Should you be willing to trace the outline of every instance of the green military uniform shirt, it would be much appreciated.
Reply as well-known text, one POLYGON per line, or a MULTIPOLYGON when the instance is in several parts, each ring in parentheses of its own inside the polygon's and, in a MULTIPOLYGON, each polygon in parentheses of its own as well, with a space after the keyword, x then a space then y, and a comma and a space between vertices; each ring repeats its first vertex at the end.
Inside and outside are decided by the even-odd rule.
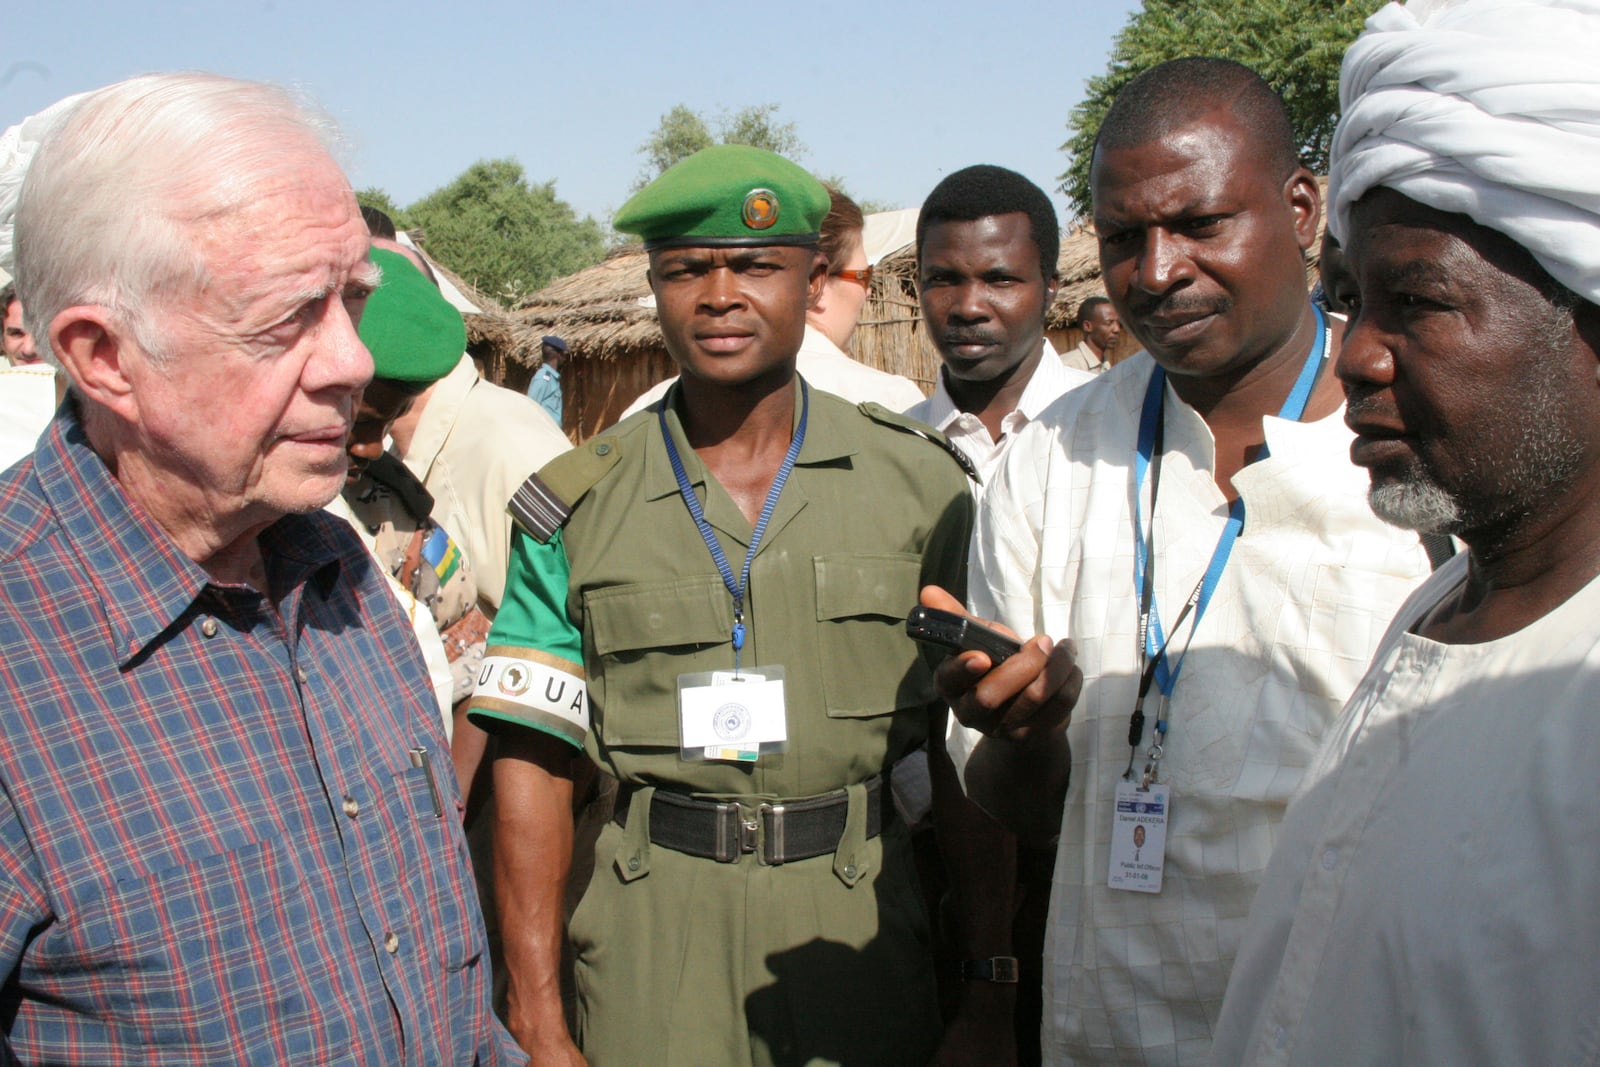
MULTIPOLYGON (((961 591, 972 507, 965 476, 950 455, 878 409, 877 420, 830 394, 812 390, 805 441, 750 568, 743 667, 781 665, 786 671, 787 750, 749 763, 684 760, 679 753, 678 676, 733 668, 732 599, 680 494, 653 406, 548 466, 533 485, 559 523, 564 502, 573 508, 559 530, 543 541, 521 530, 471 715, 487 729, 540 728, 579 744, 626 788, 666 790, 720 800, 792 800, 851 787, 852 812, 837 853, 765 867, 750 855, 727 865, 649 844, 644 793, 634 795, 627 827, 611 824, 599 839, 593 880, 571 923, 581 1004, 579 1041, 594 1067, 628 1064, 925 1063, 940 1038, 925 920, 904 830, 890 818, 882 836, 865 838, 862 784, 923 743, 934 698, 930 662, 904 633, 904 618, 925 583, 961 591)), ((670 406, 666 418, 685 468, 735 574, 745 556, 752 526, 700 463, 670 406)))

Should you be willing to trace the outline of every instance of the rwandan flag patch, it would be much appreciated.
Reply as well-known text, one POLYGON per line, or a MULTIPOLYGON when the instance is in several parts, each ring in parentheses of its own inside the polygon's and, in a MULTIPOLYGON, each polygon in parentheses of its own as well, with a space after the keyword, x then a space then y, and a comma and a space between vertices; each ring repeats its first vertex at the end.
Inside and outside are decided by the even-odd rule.
POLYGON ((442 587, 460 567, 462 555, 460 550, 443 527, 435 527, 422 546, 421 554, 435 572, 442 587))

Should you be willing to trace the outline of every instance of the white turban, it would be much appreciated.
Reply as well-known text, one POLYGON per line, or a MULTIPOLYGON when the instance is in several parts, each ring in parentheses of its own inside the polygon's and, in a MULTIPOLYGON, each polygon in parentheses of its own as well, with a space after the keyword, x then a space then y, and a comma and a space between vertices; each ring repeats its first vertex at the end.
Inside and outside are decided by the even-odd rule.
POLYGON ((1600 303, 1600 0, 1414 0, 1407 6, 1392 2, 1374 14, 1343 60, 1340 88, 1342 116, 1333 141, 1330 180, 1331 220, 1336 236, 1349 233, 1351 206, 1373 187, 1387 187, 1440 211, 1463 214, 1506 235, 1528 250, 1552 277, 1593 303, 1600 303))
POLYGON ((77 94, 63 99, 0 134, 0 276, 8 277, 14 270, 14 216, 23 181, 33 157, 45 135, 66 115, 85 94, 77 94))

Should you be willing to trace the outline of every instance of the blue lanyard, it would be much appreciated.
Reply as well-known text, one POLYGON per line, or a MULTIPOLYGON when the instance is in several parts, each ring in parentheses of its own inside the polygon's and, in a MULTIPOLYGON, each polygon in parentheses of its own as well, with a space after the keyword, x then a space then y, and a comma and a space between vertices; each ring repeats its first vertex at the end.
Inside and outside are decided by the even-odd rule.
POLYGON ((803 443, 808 419, 809 398, 806 383, 798 377, 802 402, 800 417, 788 449, 770 488, 749 543, 739 580, 735 580, 731 567, 691 485, 667 424, 665 403, 657 413, 663 438, 678 485, 679 491, 733 599, 733 624, 731 634, 734 651, 734 671, 738 674, 741 652, 745 642, 744 605, 748 590, 751 565, 782 490, 793 469, 803 443))
MULTIPOLYGON (((1139 639, 1145 662, 1129 732, 1130 747, 1136 749, 1142 740, 1144 721, 1143 704, 1153 680, 1164 697, 1170 697, 1188 649, 1172 664, 1167 654, 1170 638, 1164 635, 1154 592, 1152 548, 1146 541, 1142 516, 1143 485, 1148 471, 1152 480, 1152 522, 1159 483, 1164 423, 1165 373, 1157 366, 1149 382, 1142 411, 1135 462, 1134 530, 1135 538, 1134 586, 1140 605, 1139 639)), ((1174 634, 1192 611, 1191 640, 1213 596, 1244 523, 1244 503, 1241 495, 1230 504, 1227 520, 1205 572, 1173 624, 1174 634)), ((1304 414, 1327 353, 1331 330, 1320 309, 1313 306, 1317 330, 1316 338, 1294 386, 1279 412, 1279 417, 1297 422, 1304 414)), ((1167 729, 1163 718, 1156 723, 1159 744, 1167 729)), ((1264 444, 1251 462, 1268 453, 1264 444)))

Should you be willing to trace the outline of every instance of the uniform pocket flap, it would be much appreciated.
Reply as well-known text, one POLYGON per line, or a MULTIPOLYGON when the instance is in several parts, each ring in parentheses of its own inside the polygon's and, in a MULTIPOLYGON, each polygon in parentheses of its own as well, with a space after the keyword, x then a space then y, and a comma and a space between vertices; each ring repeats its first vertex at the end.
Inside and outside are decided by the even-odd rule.
POLYGON ((602 656, 637 650, 709 645, 731 642, 732 599, 719 577, 698 577, 658 583, 640 583, 594 590, 585 594, 585 606, 596 653, 602 656))
POLYGON ((817 619, 821 621, 863 616, 902 618, 917 604, 922 564, 921 556, 913 554, 842 554, 816 556, 817 619))

